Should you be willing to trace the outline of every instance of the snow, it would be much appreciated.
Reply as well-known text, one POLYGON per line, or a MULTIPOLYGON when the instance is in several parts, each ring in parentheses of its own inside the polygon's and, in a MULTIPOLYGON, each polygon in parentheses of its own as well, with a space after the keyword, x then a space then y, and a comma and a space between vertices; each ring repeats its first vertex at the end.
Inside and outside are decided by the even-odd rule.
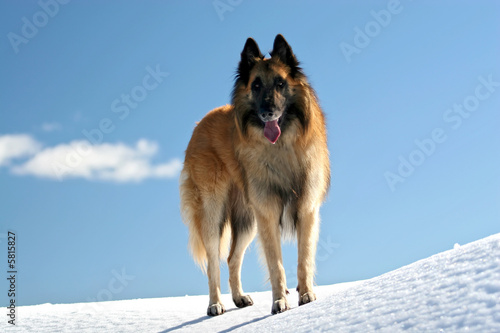
POLYGON ((297 332, 368 332, 372 331, 389 332, 407 331, 412 332, 428 331, 435 332, 500 332, 500 233, 466 245, 456 245, 452 249, 372 279, 328 286, 316 287, 317 301, 298 308, 296 292, 291 292, 288 299, 293 309, 281 314, 271 315, 271 292, 250 293, 255 305, 242 309, 236 309, 229 294, 224 294, 222 299, 228 311, 221 316, 211 318, 205 315, 209 296, 192 296, 90 303, 26 306, 17 308, 18 323, 15 327, 6 324, 5 315, 2 324, 6 332, 214 332, 272 332, 282 330, 297 332))

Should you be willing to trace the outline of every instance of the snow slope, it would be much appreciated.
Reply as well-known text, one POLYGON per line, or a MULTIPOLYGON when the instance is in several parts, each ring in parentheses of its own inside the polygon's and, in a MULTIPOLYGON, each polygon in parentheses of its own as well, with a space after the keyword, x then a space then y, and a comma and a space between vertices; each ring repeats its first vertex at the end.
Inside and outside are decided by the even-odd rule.
POLYGON ((295 332, 318 332, 323 331, 346 332, 368 332, 372 331, 391 332, 403 331, 416 332, 424 331, 437 332, 500 332, 500 233, 464 246, 455 245, 454 249, 436 255, 372 279, 358 282, 316 287, 318 301, 298 308, 296 292, 291 292, 289 299, 292 309, 284 313, 271 316, 271 292, 250 293, 256 305, 242 309, 235 308, 229 295, 223 295, 223 301, 228 311, 222 316, 210 318, 205 315, 209 296, 193 296, 94 303, 25 306, 17 308, 19 321, 16 327, 7 324, 4 314, 1 325, 8 332, 219 332, 272 332, 286 329, 295 332))

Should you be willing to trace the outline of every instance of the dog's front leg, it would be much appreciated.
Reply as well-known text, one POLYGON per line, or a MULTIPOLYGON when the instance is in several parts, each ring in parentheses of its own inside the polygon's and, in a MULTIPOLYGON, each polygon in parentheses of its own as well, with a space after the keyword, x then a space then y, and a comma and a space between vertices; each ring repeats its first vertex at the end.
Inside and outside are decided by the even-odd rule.
POLYGON ((258 223, 258 228, 261 245, 263 248, 269 272, 273 295, 272 315, 283 312, 290 308, 286 297, 287 292, 285 272, 283 266, 281 248, 281 236, 279 224, 279 216, 276 216, 276 210, 272 211, 271 209, 266 211, 257 212, 256 215, 258 223))

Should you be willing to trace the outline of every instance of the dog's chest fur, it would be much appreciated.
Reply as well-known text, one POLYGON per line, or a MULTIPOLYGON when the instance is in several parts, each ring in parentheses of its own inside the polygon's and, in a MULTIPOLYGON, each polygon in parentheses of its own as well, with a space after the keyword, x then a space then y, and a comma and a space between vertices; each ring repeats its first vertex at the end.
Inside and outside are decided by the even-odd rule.
POLYGON ((268 142, 259 142, 240 149, 239 154, 240 163, 245 181, 253 194, 265 200, 275 198, 281 200, 282 204, 286 204, 297 200, 301 194, 305 178, 305 169, 303 156, 299 156, 293 146, 284 140, 280 143, 281 137, 274 146, 268 142))

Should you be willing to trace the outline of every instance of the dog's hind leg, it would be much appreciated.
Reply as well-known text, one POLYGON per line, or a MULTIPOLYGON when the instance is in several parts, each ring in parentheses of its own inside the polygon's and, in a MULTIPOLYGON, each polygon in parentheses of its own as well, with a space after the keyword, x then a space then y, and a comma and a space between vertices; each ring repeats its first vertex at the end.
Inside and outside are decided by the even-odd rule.
POLYGON ((220 280, 220 269, 219 265, 220 261, 220 247, 224 221, 222 205, 212 198, 205 200, 203 206, 204 216, 202 238, 207 254, 207 271, 209 286, 209 305, 207 311, 207 315, 212 316, 216 316, 225 313, 225 308, 221 301, 220 280))
POLYGON ((299 294, 299 306, 316 300, 316 296, 313 290, 313 282, 315 270, 315 257, 319 233, 319 217, 318 208, 317 208, 310 212, 302 212, 299 216, 299 220, 297 224, 298 252, 298 260, 297 275, 298 283, 297 290, 299 294))

